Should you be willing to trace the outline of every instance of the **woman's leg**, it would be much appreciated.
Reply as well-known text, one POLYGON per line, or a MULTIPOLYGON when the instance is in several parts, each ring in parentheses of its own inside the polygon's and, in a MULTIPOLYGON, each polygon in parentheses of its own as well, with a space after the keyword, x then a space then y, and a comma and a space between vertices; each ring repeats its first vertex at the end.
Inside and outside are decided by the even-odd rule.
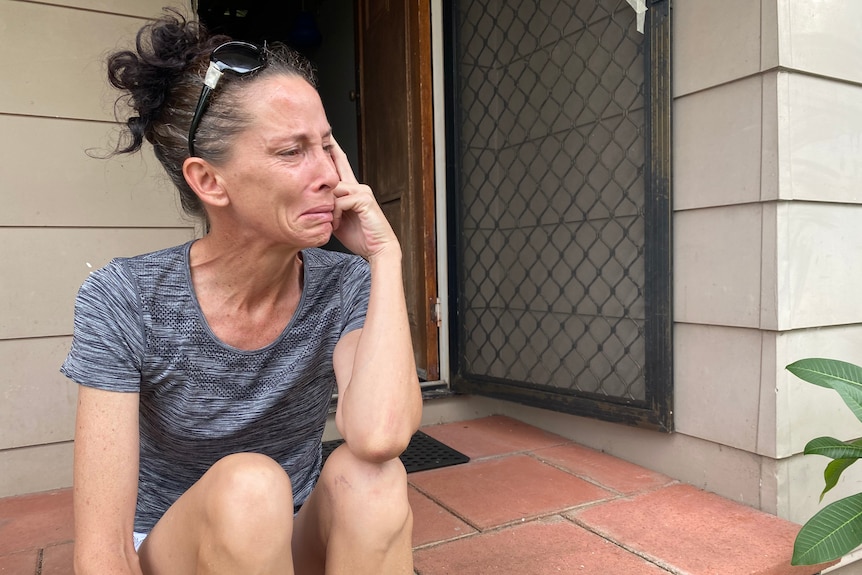
POLYGON ((294 564, 297 574, 322 574, 331 575, 413 575, 412 546, 412 512, 408 503, 406 471, 398 458, 380 464, 368 463, 353 456, 346 445, 342 445, 329 456, 314 491, 302 507, 296 519, 293 542, 294 564))
POLYGON ((293 526, 293 501, 290 479, 277 462, 260 454, 241 453, 229 456, 219 461, 191 488, 174 503, 147 537, 139 551, 144 575, 227 574, 269 574, 292 575, 291 543, 293 526))

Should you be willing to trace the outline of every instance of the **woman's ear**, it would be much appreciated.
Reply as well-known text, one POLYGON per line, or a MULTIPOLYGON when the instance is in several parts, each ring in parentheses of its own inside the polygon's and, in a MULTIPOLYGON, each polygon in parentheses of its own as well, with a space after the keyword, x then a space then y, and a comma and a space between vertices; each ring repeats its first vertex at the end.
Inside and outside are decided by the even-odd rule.
POLYGON ((186 181, 205 206, 222 207, 229 205, 229 198, 215 169, 209 162, 197 157, 189 157, 183 163, 183 174, 186 181))

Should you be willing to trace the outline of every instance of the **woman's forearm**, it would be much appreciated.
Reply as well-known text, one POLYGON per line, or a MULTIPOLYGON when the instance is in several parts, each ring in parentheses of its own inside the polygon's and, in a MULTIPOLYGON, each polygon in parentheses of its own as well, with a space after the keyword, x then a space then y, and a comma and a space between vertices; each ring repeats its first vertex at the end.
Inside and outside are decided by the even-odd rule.
POLYGON ((75 526, 74 562, 76 575, 104 574, 142 575, 132 538, 139 465, 138 394, 112 392, 81 386, 79 390, 74 449, 74 476, 73 499, 75 526))
POLYGON ((74 563, 74 571, 75 575, 142 575, 142 571, 137 556, 115 555, 111 556, 107 555, 104 549, 96 556, 89 555, 76 549, 74 563))
POLYGON ((365 459, 381 461, 396 457, 405 449, 421 418, 421 392, 418 381, 405 300, 401 267, 401 248, 379 254, 370 259, 371 273, 371 290, 365 323, 356 345, 349 382, 342 399, 341 414, 342 433, 351 449, 356 455, 365 459))

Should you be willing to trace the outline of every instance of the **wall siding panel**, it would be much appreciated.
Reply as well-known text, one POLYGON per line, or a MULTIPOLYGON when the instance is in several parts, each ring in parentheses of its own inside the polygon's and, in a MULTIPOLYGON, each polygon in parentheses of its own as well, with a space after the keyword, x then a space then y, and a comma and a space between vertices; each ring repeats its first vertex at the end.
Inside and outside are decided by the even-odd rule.
POLYGON ((25 446, 55 443, 73 440, 76 402, 77 398, 77 386, 58 371, 65 358, 71 341, 70 337, 0 340, 0 365, 4 366, 0 374, 0 421, 4 422, 0 434, 0 450, 25 446))
POLYGON ((174 2, 163 0, 67 0, 63 1, 53 0, 41 0, 37 3, 60 7, 75 8, 88 11, 94 11, 120 15, 132 16, 144 18, 150 18, 159 13, 163 6, 175 6, 187 13, 191 13, 190 2, 174 2))
POLYGON ((0 138, 0 153, 5 167, 0 173, 0 186, 5 202, 0 214, 0 226, 182 227, 193 225, 191 220, 182 216, 177 193, 147 144, 141 154, 119 156, 109 159, 98 159, 87 154, 105 155, 115 144, 119 130, 118 126, 104 123, 33 117, 0 115, 0 134, 16 134, 15 138, 0 138))
POLYGON ((73 323, 73 305, 78 288, 90 272, 103 266, 114 257, 134 255, 181 243, 193 238, 192 228, 159 229, 55 228, 0 228, 0 260, 14 273, 5 273, 0 281, 0 339, 70 335, 73 323))
POLYGON ((0 1, 0 54, 5 55, 0 61, 0 76, 5 79, 0 85, 0 113, 113 121, 113 102, 115 98, 106 82, 104 58, 111 51, 129 46, 136 31, 143 23, 142 19, 25 2, 4 1, 0 1))
POLYGON ((58 372, 70 345, 76 292, 88 274, 117 256, 135 255, 184 242, 195 236, 194 222, 182 216, 174 190, 147 146, 143 154, 105 159, 93 158, 113 148, 120 130, 113 111, 117 93, 106 83, 105 58, 111 52, 133 46, 135 33, 148 19, 158 16, 165 4, 178 6, 186 15, 191 13, 188 2, 164 2, 160 0, 48 0, 39 2, 0 0, 0 73, 6 80, 0 83, 0 196, 4 203, 0 215, 0 366, 0 497, 70 486, 71 480, 72 444, 77 387, 58 372))
POLYGON ((11 496, 52 490, 72 486, 73 442, 65 442, 0 451, 0 496, 11 496))

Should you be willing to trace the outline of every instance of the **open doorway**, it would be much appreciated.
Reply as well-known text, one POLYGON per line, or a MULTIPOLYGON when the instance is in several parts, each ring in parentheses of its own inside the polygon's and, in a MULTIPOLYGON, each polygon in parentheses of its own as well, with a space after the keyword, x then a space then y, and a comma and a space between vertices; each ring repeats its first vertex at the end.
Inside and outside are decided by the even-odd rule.
MULTIPOLYGON (((212 31, 225 33, 237 39, 257 43, 281 41, 303 53, 317 68, 321 98, 336 137, 345 150, 360 180, 370 185, 402 244, 405 290, 412 338, 420 380, 431 383, 439 380, 439 323, 435 225, 430 20, 430 1, 413 2, 386 0, 287 0, 277 3, 264 0, 197 0, 193 6, 201 21, 212 31)), ((330 249, 342 249, 338 244, 331 242, 330 249)))

